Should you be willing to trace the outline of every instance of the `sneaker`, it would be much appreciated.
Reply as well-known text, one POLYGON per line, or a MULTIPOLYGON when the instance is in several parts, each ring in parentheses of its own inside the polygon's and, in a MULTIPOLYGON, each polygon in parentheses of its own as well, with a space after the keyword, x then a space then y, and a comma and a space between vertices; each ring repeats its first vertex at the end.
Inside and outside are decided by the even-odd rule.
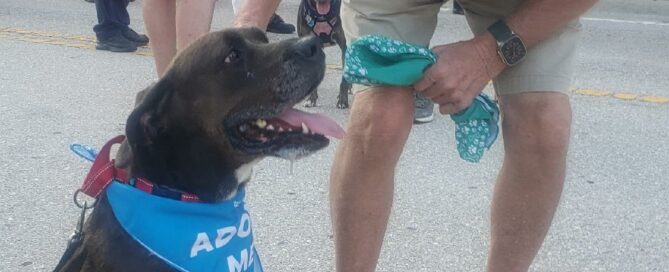
POLYGON ((414 97, 414 123, 418 124, 431 122, 434 118, 434 104, 432 100, 426 97, 419 93, 416 93, 414 97))
POLYGON ((267 32, 269 32, 281 34, 290 34, 294 32, 295 32, 295 26, 289 23, 286 23, 279 15, 275 13, 271 18, 269 23, 267 27, 267 32))
POLYGON ((122 35, 120 31, 116 31, 113 35, 107 36, 98 36, 97 39, 96 50, 105 50, 113 52, 133 52, 137 50, 135 43, 129 40, 122 35))
POLYGON ((124 30, 120 31, 124 37, 132 42, 134 42, 137 47, 139 47, 147 45, 149 41, 149 39, 146 35, 140 34, 139 34, 129 27, 124 30))

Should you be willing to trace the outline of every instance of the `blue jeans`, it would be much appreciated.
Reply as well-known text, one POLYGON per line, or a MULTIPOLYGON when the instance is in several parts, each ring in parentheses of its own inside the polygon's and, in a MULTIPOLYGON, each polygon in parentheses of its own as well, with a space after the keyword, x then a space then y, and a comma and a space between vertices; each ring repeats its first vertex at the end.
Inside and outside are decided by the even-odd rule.
POLYGON ((98 38, 103 37, 108 37, 116 34, 117 32, 125 30, 129 27, 130 21, 129 15, 127 11, 127 7, 129 3, 129 0, 95 0, 95 4, 98 20, 98 24, 92 27, 98 38))

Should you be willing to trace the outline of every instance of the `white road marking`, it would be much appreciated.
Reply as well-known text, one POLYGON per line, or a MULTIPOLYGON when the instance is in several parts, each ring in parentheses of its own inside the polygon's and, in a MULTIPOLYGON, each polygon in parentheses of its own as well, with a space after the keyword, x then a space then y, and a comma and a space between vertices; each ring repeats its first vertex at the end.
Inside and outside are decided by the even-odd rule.
MULTIPOLYGON (((669 26, 669 23, 661 22, 647 21, 625 20, 619 19, 599 18, 587 17, 583 17, 582 20, 587 21, 593 21, 608 22, 617 23, 638 24, 647 25, 662 26, 669 26)), ((452 10, 449 8, 440 8, 441 11, 448 12, 452 10)))
POLYGON ((601 18, 583 17, 582 20, 587 21, 598 21, 609 22, 618 23, 637 24, 648 25, 665 26, 669 26, 669 23, 658 22, 648 21, 643 21, 625 20, 615 19, 601 18))

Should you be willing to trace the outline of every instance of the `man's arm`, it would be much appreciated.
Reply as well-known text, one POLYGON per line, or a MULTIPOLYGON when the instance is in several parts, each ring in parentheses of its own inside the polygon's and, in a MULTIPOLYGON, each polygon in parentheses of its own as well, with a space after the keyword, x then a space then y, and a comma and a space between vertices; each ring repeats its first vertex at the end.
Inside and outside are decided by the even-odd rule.
MULTIPOLYGON (((444 114, 456 113, 466 108, 485 86, 489 80, 501 73, 507 67, 496 53, 497 45, 493 35, 486 31, 467 41, 433 47, 433 51, 439 55, 438 62, 427 70, 421 80, 414 84, 414 88, 440 105, 440 112, 444 114)), ((525 0, 505 21, 514 32, 521 38, 528 48, 549 37, 564 26, 585 12, 597 2, 597 0, 525 0)))
POLYGON ((540 41, 548 37, 558 30, 590 9, 598 0, 526 0, 519 7, 506 21, 510 28, 520 36, 528 47, 531 47, 540 41))
MULTIPOLYGON (((516 11, 505 20, 510 29, 514 31, 523 41, 529 49, 541 41, 549 37, 555 32, 590 9, 598 0, 527 0, 520 4, 516 11)), ((501 61, 496 52, 496 42, 493 36, 487 31, 475 38, 477 41, 477 49, 483 58, 487 58, 488 72, 493 77, 500 73, 504 70, 505 66, 501 61)))
POLYGON ((269 21, 269 20, 278 7, 280 0, 244 0, 241 8, 235 20, 234 26, 239 27, 257 27, 265 31, 269 21))

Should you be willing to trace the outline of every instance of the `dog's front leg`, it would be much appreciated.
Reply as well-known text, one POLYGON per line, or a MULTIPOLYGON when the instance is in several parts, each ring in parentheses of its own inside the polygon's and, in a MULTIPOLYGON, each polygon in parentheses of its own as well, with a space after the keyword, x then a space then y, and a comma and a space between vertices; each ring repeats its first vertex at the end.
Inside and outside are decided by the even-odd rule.
MULTIPOLYGON (((352 88, 352 84, 344 79, 343 74, 340 84, 340 88, 337 102, 336 107, 341 109, 345 109, 349 107, 348 96, 352 88)), ((345 63, 345 53, 347 49, 346 41, 341 31, 337 36, 337 44, 339 45, 341 52, 341 56, 342 68, 345 63)))

